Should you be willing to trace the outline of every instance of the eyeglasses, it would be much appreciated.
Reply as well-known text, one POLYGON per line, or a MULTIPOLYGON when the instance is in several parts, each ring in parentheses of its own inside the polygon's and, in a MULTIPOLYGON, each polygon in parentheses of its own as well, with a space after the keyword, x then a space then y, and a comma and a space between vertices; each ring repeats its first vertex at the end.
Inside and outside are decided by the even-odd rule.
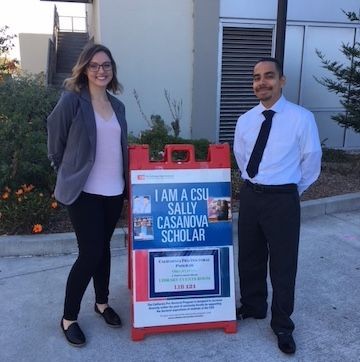
POLYGON ((112 70, 112 66, 111 62, 104 62, 103 64, 93 63, 89 63, 88 67, 89 71, 94 72, 98 72, 102 66, 103 71, 107 72, 112 70))

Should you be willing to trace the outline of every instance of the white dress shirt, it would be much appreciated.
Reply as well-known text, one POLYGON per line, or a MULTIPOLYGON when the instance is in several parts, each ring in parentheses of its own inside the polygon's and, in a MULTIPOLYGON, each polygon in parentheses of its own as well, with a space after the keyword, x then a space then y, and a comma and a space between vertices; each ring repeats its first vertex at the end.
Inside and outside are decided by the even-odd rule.
POLYGON ((313 114, 305 108, 290 102, 282 96, 271 108, 275 112, 270 133, 259 168, 258 174, 252 178, 247 174, 246 169, 262 123, 264 119, 262 112, 266 109, 261 103, 239 117, 236 125, 233 150, 235 157, 243 179, 249 180, 253 183, 267 185, 279 185, 292 183, 297 184, 300 195, 318 178, 321 168, 321 158, 322 154, 317 127, 313 114))

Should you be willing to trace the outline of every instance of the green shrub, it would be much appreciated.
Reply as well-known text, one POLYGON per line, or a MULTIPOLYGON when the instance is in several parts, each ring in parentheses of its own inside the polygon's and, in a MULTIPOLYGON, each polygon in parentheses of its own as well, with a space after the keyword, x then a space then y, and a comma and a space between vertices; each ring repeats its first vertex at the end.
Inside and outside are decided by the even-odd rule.
POLYGON ((152 127, 140 133, 139 137, 136 139, 134 143, 141 144, 148 144, 150 149, 150 156, 152 160, 157 160, 161 159, 161 152, 163 151, 165 144, 169 143, 173 143, 174 136, 169 135, 170 127, 167 126, 161 116, 157 115, 151 115, 151 121, 152 127))
POLYGON ((54 181, 54 176, 47 158, 46 133, 46 118, 54 106, 59 96, 59 91, 45 86, 44 77, 40 75, 28 75, 8 79, 0 84, 0 189, 7 187, 13 188, 23 184, 36 184, 39 188, 52 192, 54 181))
POLYGON ((351 155, 343 150, 333 149, 327 148, 323 148, 322 151, 323 151, 322 160, 324 162, 347 162, 351 160, 351 155))
POLYGON ((180 144, 178 143, 185 144, 190 144, 194 145, 195 151, 195 156, 196 160, 201 161, 205 161, 207 160, 208 150, 210 143, 208 140, 204 139, 194 139, 196 140, 178 138, 175 142, 172 143, 176 144, 180 144))
MULTIPOLYGON (((169 134, 171 128, 165 124, 164 120, 158 115, 151 115, 151 128, 144 131, 137 137, 132 134, 130 134, 128 138, 129 144, 145 144, 149 145, 151 160, 157 161, 163 159, 163 152, 166 144, 190 144, 194 145, 195 151, 195 156, 197 160, 206 160, 208 151, 209 141, 205 139, 192 140, 179 137, 169 134)), ((180 151, 176 157, 182 158, 182 154, 180 151)))
POLYGON ((58 207, 57 203, 51 194, 42 192, 38 190, 32 185, 27 185, 25 184, 20 187, 13 190, 8 187, 5 187, 1 194, 0 203, 0 234, 25 234, 42 232, 49 220, 52 214, 57 211, 58 207))

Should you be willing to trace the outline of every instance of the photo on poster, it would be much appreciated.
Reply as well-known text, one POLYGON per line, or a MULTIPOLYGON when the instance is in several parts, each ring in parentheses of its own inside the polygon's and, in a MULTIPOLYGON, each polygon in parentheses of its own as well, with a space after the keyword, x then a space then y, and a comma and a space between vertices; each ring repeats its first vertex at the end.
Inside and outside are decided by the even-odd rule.
POLYGON ((133 204, 132 210, 133 214, 150 214, 151 212, 151 196, 149 195, 134 195, 132 199, 132 206, 133 204))
POLYGON ((209 197, 207 201, 207 206, 208 218, 210 222, 228 221, 226 222, 228 222, 232 220, 231 206, 231 198, 229 197, 209 197))
POLYGON ((134 239, 140 241, 153 240, 154 238, 153 223, 153 218, 150 216, 143 216, 141 217, 136 217, 133 219, 133 223, 134 239))
POLYGON ((218 296, 221 294, 220 271, 220 255, 218 249, 208 249, 204 250, 194 250, 151 252, 149 254, 149 278, 150 276, 149 295, 150 298, 160 298, 164 297, 171 298, 177 298, 195 296, 218 296))

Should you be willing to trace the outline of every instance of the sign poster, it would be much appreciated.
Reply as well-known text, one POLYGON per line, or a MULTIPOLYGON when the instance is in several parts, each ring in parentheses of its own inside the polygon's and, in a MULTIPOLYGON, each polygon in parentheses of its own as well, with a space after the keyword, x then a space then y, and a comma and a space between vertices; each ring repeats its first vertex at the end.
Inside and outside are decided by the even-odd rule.
POLYGON ((230 169, 190 169, 172 170, 163 169, 159 170, 131 170, 131 181, 132 247, 134 328, 158 326, 235 320, 235 298, 233 260, 230 169))

